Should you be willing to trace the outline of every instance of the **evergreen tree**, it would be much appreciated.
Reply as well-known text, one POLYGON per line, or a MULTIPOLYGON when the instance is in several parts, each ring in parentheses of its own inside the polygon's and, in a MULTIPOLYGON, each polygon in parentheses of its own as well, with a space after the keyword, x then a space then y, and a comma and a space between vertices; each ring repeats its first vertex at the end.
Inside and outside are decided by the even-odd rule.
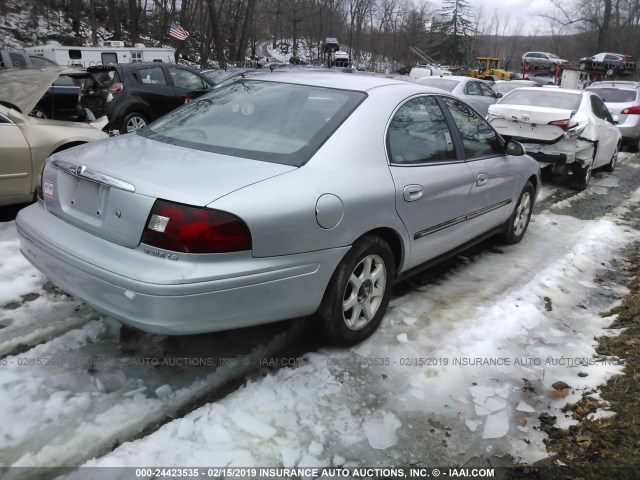
POLYGON ((439 57, 445 62, 453 64, 457 64, 468 61, 467 57, 474 32, 473 15, 471 8, 466 0, 444 0, 443 6, 438 12, 436 19, 434 20, 432 28, 439 38, 440 42, 439 47, 440 53, 439 57))

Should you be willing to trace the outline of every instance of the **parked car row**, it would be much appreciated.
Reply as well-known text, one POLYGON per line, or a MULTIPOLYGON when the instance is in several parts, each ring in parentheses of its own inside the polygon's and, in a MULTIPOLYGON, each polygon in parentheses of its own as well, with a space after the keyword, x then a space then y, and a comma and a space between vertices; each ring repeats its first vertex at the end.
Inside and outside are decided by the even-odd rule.
MULTIPOLYGON (((629 55, 618 53, 604 52, 581 58, 576 66, 581 70, 588 70, 601 72, 610 75, 631 75, 637 67, 636 59, 629 55)), ((553 72, 559 67, 570 67, 570 61, 560 58, 555 54, 548 52, 526 52, 521 59, 521 66, 526 70, 544 69, 553 72)))

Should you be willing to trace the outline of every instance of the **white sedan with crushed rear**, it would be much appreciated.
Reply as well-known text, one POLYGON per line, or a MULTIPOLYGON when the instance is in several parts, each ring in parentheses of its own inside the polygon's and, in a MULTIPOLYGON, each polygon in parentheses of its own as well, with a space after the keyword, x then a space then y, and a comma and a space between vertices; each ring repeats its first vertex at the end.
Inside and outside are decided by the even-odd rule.
POLYGON ((187 334, 236 328, 309 315, 331 343, 349 345, 371 336, 383 318, 394 282, 483 238, 498 235, 508 244, 520 242, 526 231, 540 183, 540 167, 517 142, 506 142, 473 108, 445 92, 396 79, 317 72, 287 72, 240 80, 198 98, 138 132, 54 154, 44 167, 39 202, 19 212, 17 224, 23 254, 59 287, 109 315, 137 328, 158 333, 187 334))
POLYGON ((580 190, 586 189, 590 181, 592 170, 600 167, 612 172, 615 168, 621 143, 621 133, 602 100, 594 92, 546 87, 535 87, 514 89, 489 108, 487 118, 492 126, 506 139, 514 140, 522 143, 528 153, 543 165, 568 173, 571 186, 580 190))

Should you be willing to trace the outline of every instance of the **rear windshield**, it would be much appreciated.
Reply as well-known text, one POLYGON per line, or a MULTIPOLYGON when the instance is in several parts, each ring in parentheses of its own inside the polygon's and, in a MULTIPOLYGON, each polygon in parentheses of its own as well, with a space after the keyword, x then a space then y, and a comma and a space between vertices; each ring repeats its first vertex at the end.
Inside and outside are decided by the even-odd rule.
POLYGON ((525 90, 519 89, 511 91, 498 102, 505 105, 516 105, 535 106, 560 109, 573 110, 578 110, 582 98, 582 94, 576 93, 564 92, 549 88, 539 88, 535 90, 525 90))
POLYGON ((90 70, 93 75, 93 77, 101 86, 106 88, 110 87, 112 83, 120 82, 119 76, 116 70, 110 69, 102 69, 98 70, 90 70))
POLYGON ((635 101, 637 97, 637 91, 633 90, 620 89, 616 88, 589 88, 586 90, 592 91, 598 95, 605 103, 630 103, 635 101))
POLYGON ((448 91, 448 92, 452 92, 453 90, 459 82, 455 80, 440 78, 420 78, 419 83, 423 85, 448 91))
POLYGON ((241 80, 216 90, 172 112, 139 132, 142 136, 163 142, 216 153, 296 166, 303 166, 365 97, 365 93, 317 87, 251 80, 241 80))

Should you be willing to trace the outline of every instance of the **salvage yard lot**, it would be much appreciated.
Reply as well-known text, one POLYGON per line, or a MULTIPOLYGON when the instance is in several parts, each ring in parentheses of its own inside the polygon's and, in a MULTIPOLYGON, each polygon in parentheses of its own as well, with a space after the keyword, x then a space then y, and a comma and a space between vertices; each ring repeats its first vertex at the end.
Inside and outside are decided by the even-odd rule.
MULTIPOLYGON (((307 337, 305 319, 254 329, 188 337, 165 337, 132 331, 57 290, 20 255, 14 221, 0 223, 0 356, 0 465, 21 467, 94 466, 324 467, 464 465, 478 458, 486 460, 509 454, 516 462, 532 462, 549 458, 539 417, 544 414, 556 417, 555 427, 566 428, 577 422, 563 407, 590 392, 623 370, 624 360, 596 352, 596 337, 618 335, 609 328, 616 315, 601 316, 618 305, 627 292, 628 264, 624 259, 639 237, 636 206, 640 197, 640 159, 635 155, 621 154, 618 169, 612 174, 596 172, 588 189, 576 194, 554 179, 546 179, 527 235, 519 245, 506 247, 488 241, 439 267, 398 285, 382 327, 367 341, 350 349, 327 349, 307 337)), ((604 408, 595 416, 611 415, 604 408)), ((19 471, 7 470, 8 479, 19 471)))

